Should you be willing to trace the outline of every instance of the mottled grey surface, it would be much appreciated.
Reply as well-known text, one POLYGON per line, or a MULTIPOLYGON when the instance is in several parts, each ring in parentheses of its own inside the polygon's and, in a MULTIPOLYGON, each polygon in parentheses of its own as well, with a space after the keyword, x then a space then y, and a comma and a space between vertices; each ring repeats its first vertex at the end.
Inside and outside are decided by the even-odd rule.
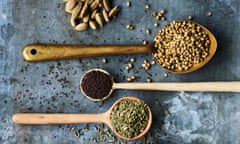
POLYGON ((70 15, 64 12, 64 4, 62 0, 40 0, 36 1, 28 0, 0 0, 0 107, 0 143, 5 144, 54 144, 93 143, 92 138, 98 136, 94 128, 96 124, 58 125, 33 126, 17 125, 11 121, 11 116, 16 112, 69 113, 98 113, 106 111, 117 99, 126 95, 132 95, 143 99, 149 104, 153 112, 153 125, 145 138, 131 142, 135 143, 187 143, 236 144, 240 143, 240 94, 238 93, 164 92, 119 90, 114 92, 112 96, 103 103, 96 103, 84 98, 79 89, 79 80, 84 72, 92 68, 100 67, 113 74, 118 82, 126 81, 126 77, 133 75, 138 69, 136 82, 145 81, 149 76, 154 82, 163 81, 221 81, 240 80, 240 60, 239 56, 240 50, 239 42, 240 38, 240 1, 234 0, 148 0, 132 1, 132 7, 126 8, 126 0, 115 0, 113 4, 120 5, 121 11, 117 19, 107 24, 103 28, 96 31, 89 30, 82 32, 73 31, 69 21, 70 15), (163 8, 167 10, 167 21, 158 23, 162 26, 174 20, 186 19, 189 15, 193 16, 193 20, 207 27, 216 36, 218 43, 218 49, 213 59, 203 68, 193 73, 180 75, 168 74, 168 78, 164 76, 165 71, 157 64, 147 71, 142 69, 141 65, 145 59, 152 61, 152 54, 145 54, 118 56, 107 56, 108 64, 102 64, 102 57, 32 63, 24 62, 21 55, 21 51, 24 45, 31 43, 86 44, 139 44, 144 39, 151 41, 158 29, 153 26, 155 20, 150 14, 163 8), (124 68, 132 57, 136 58, 133 69, 128 72, 124 68), (124 26, 129 23, 133 23, 136 27, 134 31, 129 31, 124 26), (74 132, 68 129, 73 126, 75 130, 81 133, 80 139, 74 136, 74 132), (144 32, 146 28, 152 29, 152 35, 148 35, 144 32), (143 9, 147 3, 151 5, 151 9, 147 11, 143 9), (211 17, 205 16, 208 11, 213 12, 211 17), (160 107, 155 101, 161 102, 160 107))

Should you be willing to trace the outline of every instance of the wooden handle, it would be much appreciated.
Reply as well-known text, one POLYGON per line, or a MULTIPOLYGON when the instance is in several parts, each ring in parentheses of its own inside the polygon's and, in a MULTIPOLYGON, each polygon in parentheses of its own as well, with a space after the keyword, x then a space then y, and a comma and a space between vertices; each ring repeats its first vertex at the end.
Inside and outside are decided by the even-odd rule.
POLYGON ((179 83, 173 82, 152 83, 114 83, 113 88, 114 89, 127 89, 146 90, 153 90, 172 91, 199 91, 218 92, 240 92, 240 82, 238 81, 233 81, 231 82, 183 82, 179 83))
POLYGON ((112 55, 125 54, 146 53, 151 52, 151 45, 104 45, 106 46, 100 45, 57 45, 37 44, 32 44, 24 47, 22 53, 23 59, 30 62, 44 61, 51 60, 55 60, 66 59, 75 58, 86 57, 97 56, 112 55))
POLYGON ((107 123, 105 122, 109 119, 106 114, 107 113, 99 114, 50 114, 32 113, 17 113, 19 114, 14 114, 12 118, 13 121, 18 124, 67 124, 86 123, 103 123, 101 122, 107 123))

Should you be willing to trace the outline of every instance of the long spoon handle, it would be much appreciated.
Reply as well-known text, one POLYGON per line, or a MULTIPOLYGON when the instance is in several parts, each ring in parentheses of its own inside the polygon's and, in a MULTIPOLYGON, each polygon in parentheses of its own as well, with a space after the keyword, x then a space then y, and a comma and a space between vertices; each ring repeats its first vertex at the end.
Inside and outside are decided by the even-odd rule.
POLYGON ((218 92, 240 92, 240 81, 232 81, 230 82, 180 82, 178 83, 174 82, 170 82, 152 83, 114 83, 113 88, 114 89, 127 89, 146 90, 152 90, 171 91, 199 91, 218 92))
POLYGON ((151 52, 151 44, 147 45, 63 45, 43 44, 32 44, 24 47, 22 53, 23 59, 30 62, 34 62, 52 60, 68 59, 73 58, 88 57, 97 56, 112 55, 127 54, 146 53, 151 52))
POLYGON ((101 123, 106 121, 107 120, 107 116, 105 113, 101 114, 50 114, 32 113, 17 113, 19 114, 14 114, 12 118, 13 121, 18 124, 67 124, 86 123, 101 123))

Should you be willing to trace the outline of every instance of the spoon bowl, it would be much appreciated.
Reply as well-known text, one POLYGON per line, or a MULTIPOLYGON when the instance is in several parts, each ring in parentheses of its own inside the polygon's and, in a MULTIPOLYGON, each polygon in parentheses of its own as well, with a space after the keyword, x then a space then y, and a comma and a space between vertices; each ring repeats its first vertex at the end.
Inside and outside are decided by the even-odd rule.
MULTIPOLYGON (((113 55, 131 54, 144 53, 154 53, 153 50, 153 43, 146 45, 64 45, 42 44, 31 44, 24 47, 22 53, 23 59, 30 62, 34 62, 52 60, 68 59, 84 57, 102 56, 113 55)), ((201 25, 197 23, 191 22, 201 27, 208 36, 210 40, 210 44, 208 56, 202 61, 200 63, 194 64, 193 65, 193 66, 186 70, 169 69, 165 69, 173 73, 181 74, 182 73, 187 73, 192 72, 202 67, 207 63, 210 61, 210 60, 214 55, 217 48, 217 42, 214 36, 208 29, 201 25)), ((177 21, 180 22, 182 21, 177 21)))
POLYGON ((145 135, 149 130, 151 126, 152 122, 152 115, 150 107, 147 104, 148 116, 148 122, 144 130, 136 136, 131 138, 127 137, 124 136, 116 131, 113 126, 111 122, 111 113, 116 105, 123 100, 127 100, 140 101, 144 103, 146 103, 144 101, 138 98, 130 96, 126 96, 117 100, 111 107, 109 110, 103 113, 97 114, 53 114, 33 113, 18 113, 13 115, 12 118, 13 122, 17 123, 18 124, 28 124, 32 125, 39 124, 37 125, 48 124, 68 124, 87 123, 104 123, 110 127, 117 136, 123 139, 128 140, 134 140, 139 138, 145 135))

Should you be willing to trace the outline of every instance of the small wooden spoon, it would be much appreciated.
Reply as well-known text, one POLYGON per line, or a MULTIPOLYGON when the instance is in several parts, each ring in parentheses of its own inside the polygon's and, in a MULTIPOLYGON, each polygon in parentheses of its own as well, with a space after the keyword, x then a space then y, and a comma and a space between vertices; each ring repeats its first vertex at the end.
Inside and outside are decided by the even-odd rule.
POLYGON ((190 91, 195 92, 193 91, 208 92, 240 92, 240 81, 220 82, 157 82, 149 83, 139 82, 131 83, 127 82, 123 83, 116 83, 111 75, 106 71, 102 69, 92 69, 88 71, 82 76, 82 77, 80 81, 80 87, 82 94, 92 101, 101 101, 107 99, 112 93, 115 89, 119 89, 146 90, 151 90, 170 91, 190 91), (94 96, 90 96, 85 93, 81 86, 82 80, 85 75, 92 71, 100 71, 110 76, 108 77, 112 80, 113 84, 111 89, 107 95, 101 98, 94 98, 94 96))
MULTIPOLYGON (((153 51, 153 44, 143 45, 60 45, 38 44, 31 44, 24 47, 22 53, 23 59, 30 62, 34 62, 52 60, 67 59, 85 57, 99 56, 127 54, 146 53, 152 53, 153 51)), ((208 29, 203 26, 199 24, 195 23, 195 24, 199 26, 208 34, 210 41, 209 53, 207 57, 201 62, 197 64, 194 64, 193 66, 186 70, 173 70, 165 69, 167 70, 174 73, 188 73, 196 70, 200 68, 210 61, 210 60, 214 55, 217 48, 217 42, 214 36, 208 29)))
POLYGON ((117 132, 113 127, 110 119, 111 113, 113 109, 120 101, 128 99, 129 100, 141 101, 144 102, 141 99, 129 96, 121 98, 115 102, 109 110, 104 113, 96 114, 53 114, 33 113, 18 113, 13 115, 12 118, 13 121, 18 124, 41 124, 39 125, 46 124, 68 124, 87 123, 104 123, 110 127, 117 136, 123 139, 128 140, 134 140, 139 138, 143 136, 147 133, 151 126, 152 122, 152 115, 151 110, 149 106, 147 106, 148 110, 149 118, 148 123, 144 131, 141 132, 138 136, 131 138, 125 137, 117 132))

